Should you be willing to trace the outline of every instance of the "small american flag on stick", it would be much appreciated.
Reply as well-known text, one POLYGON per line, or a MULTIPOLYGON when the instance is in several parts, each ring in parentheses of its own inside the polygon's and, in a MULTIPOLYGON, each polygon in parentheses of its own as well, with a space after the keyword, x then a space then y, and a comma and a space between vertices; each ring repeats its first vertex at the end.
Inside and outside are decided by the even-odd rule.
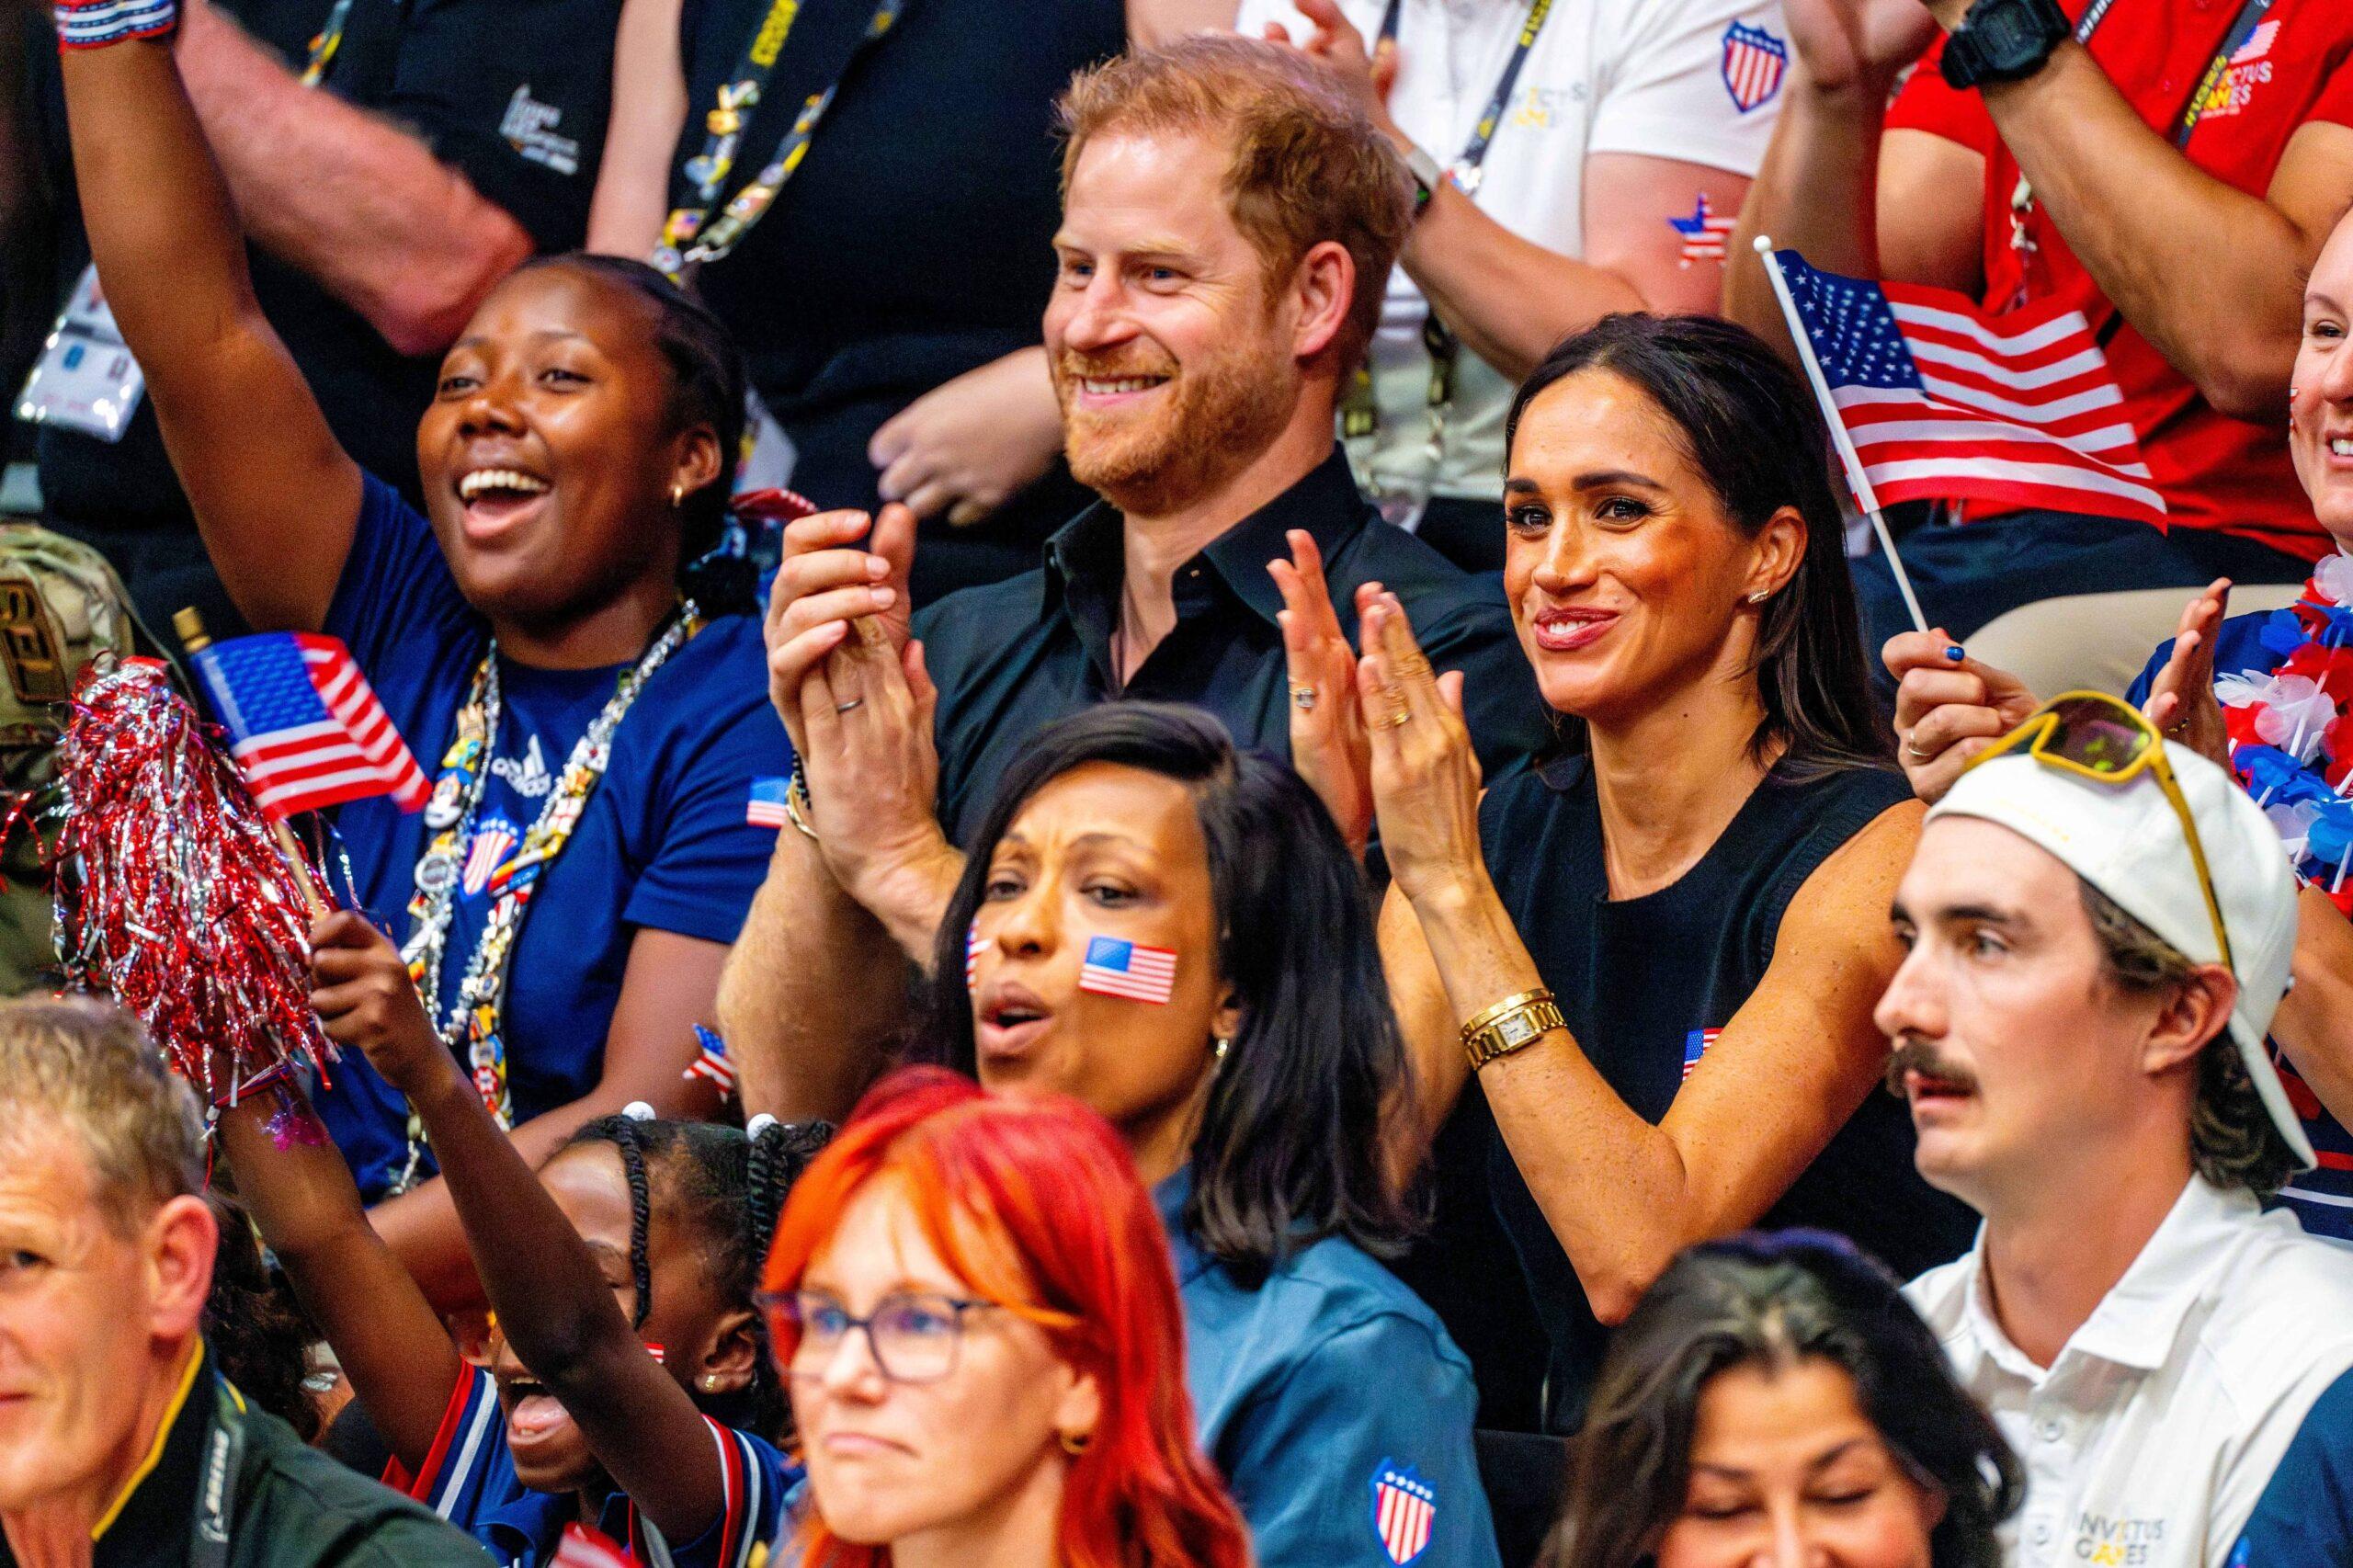
POLYGON ((430 796, 430 784, 342 642, 330 636, 275 631, 213 643, 193 653, 193 662, 217 714, 232 740, 232 755, 263 812, 274 820, 368 796, 390 795, 403 811, 419 811, 430 796))

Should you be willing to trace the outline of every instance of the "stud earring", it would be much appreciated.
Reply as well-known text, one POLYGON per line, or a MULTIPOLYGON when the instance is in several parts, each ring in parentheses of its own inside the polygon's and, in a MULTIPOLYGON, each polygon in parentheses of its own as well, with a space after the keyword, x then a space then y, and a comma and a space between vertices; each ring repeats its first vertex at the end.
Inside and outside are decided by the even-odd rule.
POLYGON ((670 491, 670 502, 675 510, 682 505, 685 488, 682 483, 674 483, 670 491))
POLYGON ((1214 1040, 1213 1053, 1214 1061, 1221 1062, 1225 1059, 1232 1045, 1231 1038, 1219 1037, 1214 1040))
POLYGON ((1763 603, 1769 596, 1769 590, 1758 590, 1746 595, 1746 602, 1752 606, 1763 603))
POLYGON ((715 1393, 720 1390, 722 1380, 717 1373, 706 1373, 701 1377, 700 1385, 704 1392, 715 1393))

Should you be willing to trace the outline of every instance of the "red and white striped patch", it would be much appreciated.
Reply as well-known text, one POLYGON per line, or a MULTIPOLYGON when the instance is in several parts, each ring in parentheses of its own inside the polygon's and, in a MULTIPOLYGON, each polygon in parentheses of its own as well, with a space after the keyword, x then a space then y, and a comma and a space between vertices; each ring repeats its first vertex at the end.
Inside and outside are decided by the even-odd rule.
POLYGON ((1414 1562, 1427 1549, 1433 1531, 1437 1508, 1436 1490, 1413 1468, 1384 1460, 1375 1471, 1372 1485, 1373 1527, 1390 1560, 1401 1568, 1414 1562))

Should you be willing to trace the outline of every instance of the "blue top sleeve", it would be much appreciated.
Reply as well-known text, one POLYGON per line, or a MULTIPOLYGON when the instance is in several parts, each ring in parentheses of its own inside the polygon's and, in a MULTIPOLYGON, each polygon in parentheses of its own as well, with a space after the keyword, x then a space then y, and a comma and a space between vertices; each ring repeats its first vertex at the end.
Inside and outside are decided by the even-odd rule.
POLYGON ((1336 1332, 1304 1358, 1280 1387, 1232 1424, 1217 1457, 1252 1532, 1256 1561, 1293 1568, 1418 1563, 1424 1568, 1498 1568, 1498 1551, 1472 1444, 1475 1392, 1459 1366, 1438 1354, 1425 1327, 1395 1313, 1382 1313, 1336 1332))
POLYGON ((2228 1561, 2229 1568, 2343 1568, 2353 1565, 2353 1370, 2339 1376, 2314 1402, 2257 1502, 2228 1561))

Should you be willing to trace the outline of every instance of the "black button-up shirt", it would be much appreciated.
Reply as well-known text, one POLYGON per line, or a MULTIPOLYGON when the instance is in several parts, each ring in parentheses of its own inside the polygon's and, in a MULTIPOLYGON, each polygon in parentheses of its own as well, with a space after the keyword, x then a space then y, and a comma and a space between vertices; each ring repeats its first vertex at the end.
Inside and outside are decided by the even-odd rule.
POLYGON ((1426 653, 1438 668, 1463 670, 1465 711, 1482 763, 1490 780, 1515 769, 1551 740, 1550 717, 1519 645, 1497 580, 1464 574, 1419 540, 1381 521, 1362 498, 1336 446, 1324 461, 1269 504, 1225 532, 1177 570, 1172 588, 1177 622, 1122 688, 1112 651, 1124 572, 1124 518, 1107 502, 1089 507, 1051 539, 1042 570, 949 596, 914 619, 939 698, 935 727, 940 763, 938 817, 951 839, 963 845, 989 807, 999 779, 1024 745, 1048 723, 1097 703, 1123 698, 1194 704, 1219 717, 1241 746, 1289 758, 1289 676, 1277 613, 1283 607, 1267 563, 1288 557, 1287 529, 1306 529, 1318 542, 1342 631, 1356 639, 1355 588, 1376 580, 1399 596, 1426 653))

